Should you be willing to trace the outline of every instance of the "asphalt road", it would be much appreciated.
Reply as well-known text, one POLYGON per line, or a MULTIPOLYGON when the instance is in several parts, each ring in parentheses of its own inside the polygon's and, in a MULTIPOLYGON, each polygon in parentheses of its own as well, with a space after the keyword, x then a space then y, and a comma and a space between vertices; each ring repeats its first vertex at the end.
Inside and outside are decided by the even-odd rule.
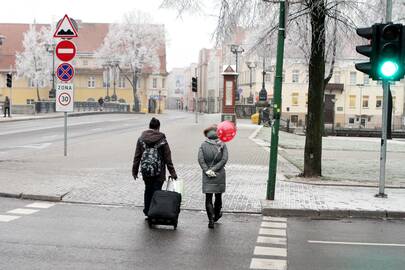
MULTIPOLYGON (((199 269, 219 270, 226 269, 248 269, 255 243, 261 217, 257 215, 225 214, 214 230, 207 229, 206 213, 183 211, 180 215, 178 230, 163 226, 151 230, 144 220, 141 208, 109 207, 60 203, 48 208, 41 209, 37 212, 27 215, 15 214, 21 218, 7 222, 0 222, 0 269, 76 269, 155 269, 199 269)), ((29 209, 28 205, 34 202, 0 198, 0 219, 4 214, 11 215, 7 211, 20 208, 29 209)))
POLYGON ((302 218, 289 218, 287 234, 288 236, 288 270, 381 270, 397 270, 405 268, 405 220, 360 220, 356 219, 346 220, 313 220, 302 218))
MULTIPOLYGON (((47 148, 54 144, 61 144, 64 139, 64 122, 63 118, 57 118, 55 119, 47 119, 0 123, 0 158, 6 155, 9 157, 19 153, 29 152, 33 150, 47 148)), ((68 117, 68 145, 86 137, 99 135, 114 134, 125 131, 132 130, 139 128, 145 128, 145 124, 151 116, 131 114, 105 114, 101 115, 72 117, 68 117)), ((174 113, 158 116, 167 123, 180 119, 186 116, 174 113)))

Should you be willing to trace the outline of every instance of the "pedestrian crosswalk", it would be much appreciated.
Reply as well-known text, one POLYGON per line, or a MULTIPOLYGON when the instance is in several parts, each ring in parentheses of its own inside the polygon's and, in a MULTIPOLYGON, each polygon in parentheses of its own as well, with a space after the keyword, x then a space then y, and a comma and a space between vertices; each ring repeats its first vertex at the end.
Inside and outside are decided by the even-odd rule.
POLYGON ((47 209, 55 205, 55 203, 45 202, 35 202, 33 203, 28 204, 25 206, 20 208, 16 208, 8 211, 4 214, 0 214, 0 223, 9 222, 16 220, 24 216, 34 214, 40 211, 40 210, 47 209))
POLYGON ((287 219, 278 217, 263 217, 261 224, 261 228, 259 229, 259 233, 250 266, 250 269, 280 270, 287 270, 287 219))

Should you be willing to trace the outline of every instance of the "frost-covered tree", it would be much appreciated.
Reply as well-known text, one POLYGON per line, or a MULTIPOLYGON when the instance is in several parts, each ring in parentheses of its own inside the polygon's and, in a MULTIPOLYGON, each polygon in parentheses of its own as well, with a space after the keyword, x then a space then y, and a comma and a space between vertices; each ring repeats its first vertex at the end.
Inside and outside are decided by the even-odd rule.
POLYGON ((108 33, 101 47, 97 50, 96 55, 100 64, 109 64, 116 65, 119 69, 120 73, 124 76, 131 85, 133 90, 134 102, 133 110, 139 111, 139 102, 137 94, 137 80, 142 73, 149 73, 158 70, 160 65, 159 50, 163 48, 165 37, 163 26, 152 24, 152 19, 148 14, 138 11, 134 11, 125 15, 122 22, 111 25, 108 33))
POLYGON ((17 76, 26 78, 30 80, 36 88, 37 96, 37 100, 40 101, 41 99, 39 91, 39 87, 45 87, 50 83, 52 64, 50 55, 47 50, 47 46, 52 38, 52 32, 50 27, 41 27, 41 30, 34 24, 29 26, 28 31, 24 33, 23 44, 23 51, 16 54, 16 62, 17 76))
MULTIPOLYGON (((305 177, 321 176, 324 90, 333 74, 333 69, 336 57, 343 54, 348 50, 354 50, 353 40, 357 40, 354 31, 357 26, 367 26, 377 22, 382 22, 384 18, 384 7, 385 1, 379 0, 290 0, 287 27, 287 37, 286 50, 290 54, 307 59, 309 75, 308 96, 308 118, 306 130, 304 173, 305 177)), ((275 0, 211 0, 217 7, 218 23, 214 33, 218 45, 230 38, 238 27, 243 26, 255 40, 249 42, 252 50, 261 45, 270 43, 276 44, 275 34, 278 29, 278 10, 279 2, 275 0)), ((212 11, 204 10, 204 6, 199 5, 200 1, 196 0, 163 0, 162 7, 167 8, 174 8, 178 10, 180 15, 184 12, 192 12, 199 8, 205 13, 212 13, 212 11)), ((403 17, 404 3, 394 3, 394 22, 399 20, 403 17)))

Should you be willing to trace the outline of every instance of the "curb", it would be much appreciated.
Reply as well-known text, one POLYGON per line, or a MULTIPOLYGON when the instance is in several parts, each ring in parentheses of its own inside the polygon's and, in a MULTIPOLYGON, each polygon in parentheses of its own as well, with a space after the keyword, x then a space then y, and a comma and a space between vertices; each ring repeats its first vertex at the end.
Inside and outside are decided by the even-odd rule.
POLYGON ((319 210, 315 209, 297 209, 275 208, 262 208, 262 212, 263 216, 288 217, 298 217, 321 218, 358 218, 381 219, 387 218, 390 219, 405 219, 405 211, 398 211, 376 210, 354 210, 332 209, 319 210))
POLYGON ((62 198, 67 194, 59 195, 44 195, 32 194, 16 193, 12 193, 0 192, 0 197, 7 198, 12 198, 17 199, 28 200, 47 201, 58 202, 62 201, 62 198))
MULTIPOLYGON (((64 115, 55 115, 53 116, 48 116, 32 117, 20 119, 13 119, 5 121, 0 121, 0 125, 2 123, 16 122, 25 121, 40 120, 55 119, 64 118, 64 115)), ((82 112, 84 113, 80 113, 68 114, 68 117, 76 117, 93 115, 106 114, 138 114, 142 115, 146 113, 138 112, 82 112)))

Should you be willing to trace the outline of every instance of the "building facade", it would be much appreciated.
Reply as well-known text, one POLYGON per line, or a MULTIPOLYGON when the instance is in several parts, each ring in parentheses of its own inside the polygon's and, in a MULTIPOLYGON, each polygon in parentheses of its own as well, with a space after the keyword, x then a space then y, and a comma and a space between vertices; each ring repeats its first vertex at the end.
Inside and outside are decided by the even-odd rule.
MULTIPOLYGON (((83 23, 79 21, 79 38, 73 40, 77 48, 77 54, 72 63, 75 69, 75 78, 71 81, 74 85, 74 97, 75 101, 96 101, 101 97, 111 97, 114 93, 117 97, 117 102, 126 103, 131 105, 134 104, 134 96, 132 82, 132 77, 129 73, 125 77, 126 69, 124 66, 119 68, 115 65, 105 66, 101 66, 95 57, 95 51, 101 46, 104 39, 108 32, 109 24, 99 23, 83 23)), ((23 47, 22 43, 24 34, 29 28, 29 24, 8 24, 2 23, 0 26, 0 33, 5 36, 2 47, 0 45, 0 101, 4 100, 5 96, 11 97, 14 106, 30 104, 38 101, 37 92, 37 84, 24 77, 16 78, 15 62, 16 54, 22 51, 23 47), (7 88, 5 84, 6 76, 8 72, 13 72, 13 85, 12 89, 7 88)), ((148 111, 153 112, 157 111, 160 105, 161 112, 165 107, 165 102, 167 94, 166 87, 167 74, 166 67, 166 55, 165 44, 162 44, 157 52, 159 59, 159 66, 156 71, 146 67, 138 76, 137 90, 141 111, 147 112, 148 111)), ((38 83, 40 101, 49 100, 49 92, 52 86, 52 81, 38 83)), ((163 36, 164 34, 164 26, 157 27, 163 36)), ((55 59, 55 64, 53 70, 59 65, 59 61, 55 59)), ((36 25, 39 29, 48 25, 36 25)), ((51 50, 48 57, 53 57, 51 50)), ((59 80, 55 78, 56 83, 59 80)))

